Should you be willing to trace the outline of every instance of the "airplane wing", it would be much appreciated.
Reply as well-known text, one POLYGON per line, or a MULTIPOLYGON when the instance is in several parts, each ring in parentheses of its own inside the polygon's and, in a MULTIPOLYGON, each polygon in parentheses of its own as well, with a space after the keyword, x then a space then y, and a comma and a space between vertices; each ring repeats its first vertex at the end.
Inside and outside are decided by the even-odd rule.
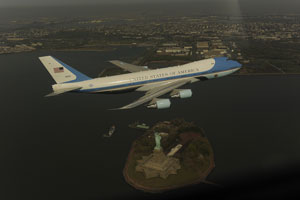
POLYGON ((73 88, 64 89, 56 91, 53 92, 45 96, 46 97, 54 96, 64 93, 80 89, 83 87, 71 87, 73 88))
POLYGON ((150 90, 143 96, 130 104, 117 109, 130 109, 138 106, 148 102, 158 97, 168 93, 175 89, 184 85, 192 81, 193 79, 194 78, 189 78, 189 79, 173 81, 168 83, 154 88, 150 90))
POLYGON ((127 71, 132 72, 136 72, 149 70, 148 67, 144 66, 139 66, 127 63, 117 60, 111 60, 113 61, 108 61, 111 63, 127 71))

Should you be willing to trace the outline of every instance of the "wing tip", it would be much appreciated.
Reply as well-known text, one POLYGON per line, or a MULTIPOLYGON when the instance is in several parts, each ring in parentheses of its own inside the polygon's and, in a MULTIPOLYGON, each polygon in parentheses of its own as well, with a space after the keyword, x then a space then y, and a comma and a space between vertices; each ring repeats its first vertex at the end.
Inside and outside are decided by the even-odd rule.
POLYGON ((51 94, 53 93, 43 96, 46 98, 56 96, 56 94, 51 94))
POLYGON ((109 60, 108 62, 112 63, 117 62, 122 62, 118 60, 109 60))
POLYGON ((39 60, 49 58, 53 58, 53 56, 49 55, 45 56, 41 56, 37 58, 41 59, 39 60))
POLYGON ((119 107, 121 108, 113 108, 108 110, 127 110, 131 108, 123 107, 119 107))

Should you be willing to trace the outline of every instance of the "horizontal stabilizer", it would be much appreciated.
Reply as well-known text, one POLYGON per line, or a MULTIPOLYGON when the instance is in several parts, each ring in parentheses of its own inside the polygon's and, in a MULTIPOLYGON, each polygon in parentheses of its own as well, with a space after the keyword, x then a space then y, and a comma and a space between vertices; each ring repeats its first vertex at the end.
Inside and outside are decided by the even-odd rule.
POLYGON ((74 88, 69 88, 55 91, 45 96, 46 97, 54 96, 68 92, 80 89, 83 87, 72 87, 74 88))
POLYGON ((149 70, 147 66, 139 66, 127 63, 117 60, 111 60, 113 61, 108 61, 111 63, 127 71, 132 72, 136 72, 145 71, 149 70))

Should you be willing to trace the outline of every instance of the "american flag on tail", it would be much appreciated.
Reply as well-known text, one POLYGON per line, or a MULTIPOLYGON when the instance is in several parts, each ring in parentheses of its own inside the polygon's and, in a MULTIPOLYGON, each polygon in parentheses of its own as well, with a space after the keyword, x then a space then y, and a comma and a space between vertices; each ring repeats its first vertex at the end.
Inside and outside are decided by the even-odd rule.
POLYGON ((62 67, 55 67, 57 68, 52 68, 54 69, 54 73, 59 73, 64 72, 64 68, 62 67))

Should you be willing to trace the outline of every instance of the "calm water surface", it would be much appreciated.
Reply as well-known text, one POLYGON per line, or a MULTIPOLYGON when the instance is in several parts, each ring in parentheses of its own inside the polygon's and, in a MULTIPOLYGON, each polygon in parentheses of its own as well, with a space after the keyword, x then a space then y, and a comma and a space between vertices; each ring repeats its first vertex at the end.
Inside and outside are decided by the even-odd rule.
MULTIPOLYGON (((144 53, 144 49, 132 48, 121 48, 112 52, 35 52, 0 56, 0 87, 1 93, 0 116, 1 124, 0 131, 1 185, 1 199, 19 199, 25 197, 31 199, 72 199, 76 197, 80 199, 96 199, 139 196, 146 197, 157 197, 135 190, 123 180, 122 172, 131 144, 141 133, 127 128, 128 123, 138 120, 143 121, 151 125, 158 121, 181 117, 195 122, 205 129, 207 136, 214 147, 216 167, 207 179, 225 187, 234 184, 244 183, 256 177, 261 177, 277 169, 285 171, 300 164, 300 91, 300 76, 234 76, 188 85, 193 91, 193 99, 172 99, 172 108, 165 110, 150 110, 140 107, 136 109, 123 111, 111 111, 107 109, 123 106, 139 97, 141 93, 133 93, 114 95, 93 95, 67 94, 50 98, 43 97, 51 91, 51 86, 54 82, 39 61, 37 57, 51 54, 93 78, 109 65, 107 61, 112 59, 133 58, 144 53), (116 124, 117 130, 111 139, 100 137, 112 124, 116 124)), ((189 191, 200 190, 208 186, 199 185, 160 195, 174 194, 189 191)))

